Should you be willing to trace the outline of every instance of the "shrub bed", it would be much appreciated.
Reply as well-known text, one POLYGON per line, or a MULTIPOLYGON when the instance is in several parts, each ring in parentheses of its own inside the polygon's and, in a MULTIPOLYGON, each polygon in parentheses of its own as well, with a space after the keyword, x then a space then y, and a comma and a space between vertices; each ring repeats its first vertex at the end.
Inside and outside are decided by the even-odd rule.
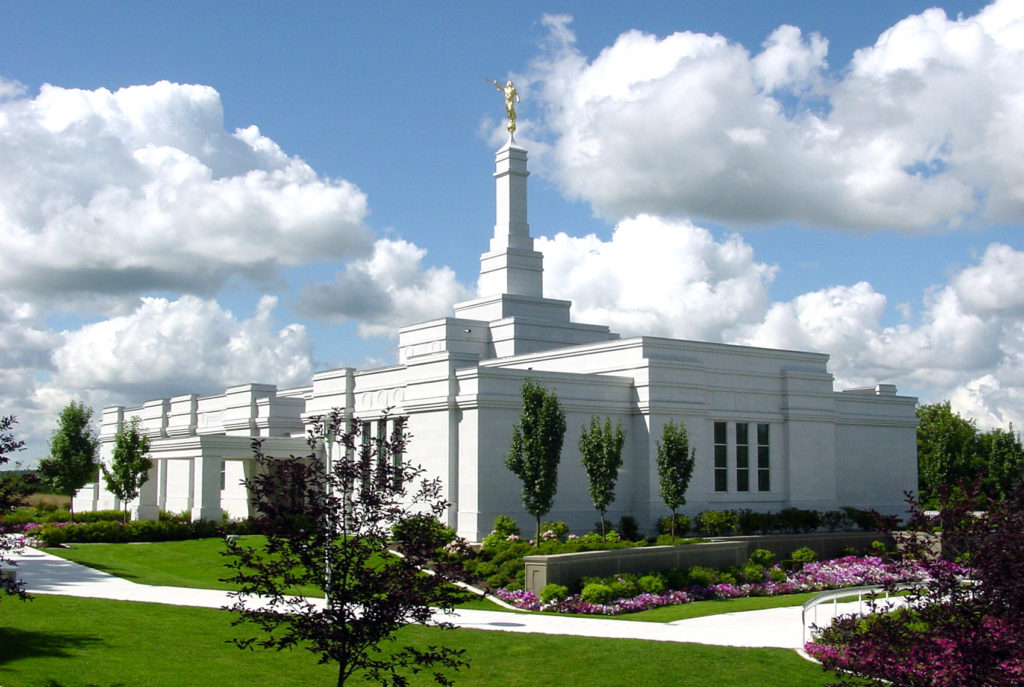
POLYGON ((253 530, 247 521, 218 522, 206 521, 187 522, 156 520, 130 521, 126 524, 110 520, 90 523, 62 523, 38 524, 25 530, 25 534, 49 546, 56 546, 66 543, 111 543, 194 539, 235 534, 247 534, 253 530))
POLYGON ((762 569, 760 581, 742 581, 736 577, 735 571, 706 569, 696 566, 685 572, 656 573, 644 576, 624 575, 607 578, 589 578, 581 593, 560 599, 553 597, 545 602, 532 593, 521 589, 499 589, 495 593, 499 598, 523 610, 581 614, 616 615, 695 601, 753 596, 772 596, 864 585, 877 585, 893 582, 920 581, 924 576, 924 568, 917 561, 887 562, 876 556, 859 557, 849 556, 828 561, 807 563, 799 570, 785 571, 778 565, 762 569), (670 589, 659 593, 654 590, 663 581, 670 589), (688 585, 681 590, 672 582, 682 582, 688 585))
MULTIPOLYGON (((522 588, 525 577, 524 555, 545 555, 639 547, 647 545, 647 540, 632 541, 623 539, 615 530, 609 530, 604 538, 599 534, 594 532, 581 536, 570 534, 568 526, 562 522, 547 522, 542 524, 541 540, 537 546, 532 540, 523 539, 514 520, 507 516, 499 516, 495 521, 493 531, 484 538, 481 549, 473 554, 461 554, 460 558, 468 581, 495 589, 499 588, 512 589, 522 588)), ((445 549, 465 551, 465 547, 450 546, 445 549)))
MULTIPOLYGON (((67 509, 41 510, 30 508, 20 508, 12 512, 0 516, 0 532, 19 532, 25 529, 25 525, 53 524, 70 521, 70 513, 67 509)), ((121 521, 124 513, 120 510, 102 510, 75 513, 75 523, 87 523, 107 521, 121 521)))

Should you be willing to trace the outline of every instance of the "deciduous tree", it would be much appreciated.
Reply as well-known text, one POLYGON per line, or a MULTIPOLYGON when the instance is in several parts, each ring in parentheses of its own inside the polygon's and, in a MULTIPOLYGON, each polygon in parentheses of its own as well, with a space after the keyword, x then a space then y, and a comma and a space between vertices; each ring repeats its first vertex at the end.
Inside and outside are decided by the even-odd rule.
POLYGON ((391 460, 404 454, 404 431, 359 441, 360 422, 344 423, 337 411, 315 424, 309 435, 310 455, 277 459, 265 455, 258 440, 253 443, 258 475, 246 480, 255 512, 258 531, 266 536, 265 544, 228 540, 226 553, 235 574, 226 581, 238 586, 238 600, 230 609, 240 614, 233 624, 253 623, 264 633, 234 640, 240 648, 264 647, 280 650, 299 646, 318 656, 320 663, 337 663, 339 687, 357 673, 382 685, 406 685, 404 672, 432 671, 438 684, 452 684, 442 670, 463 668, 462 650, 435 646, 393 648, 381 646, 406 624, 417 623, 451 627, 435 620, 435 609, 449 612, 462 596, 448 581, 455 578, 454 563, 435 560, 438 543, 432 529, 421 526, 426 519, 442 517, 449 505, 441 496, 441 480, 424 478, 422 469, 391 460), (293 596, 304 585, 324 591, 324 601, 293 596), (403 531, 401 556, 388 549, 394 527, 403 531), (317 442, 326 437, 326 452, 317 442), (423 572, 430 562, 434 574, 423 572))
POLYGON ((138 497, 141 488, 149 478, 148 473, 152 466, 152 461, 146 456, 150 448, 150 441, 139 429, 140 419, 135 416, 115 434, 115 443, 110 469, 105 465, 101 466, 107 489, 117 497, 123 506, 123 522, 127 523, 128 513, 128 503, 138 497))
POLYGON ((615 496, 614 492, 619 469, 622 464, 622 450, 625 439, 625 434, 619 421, 613 430, 610 419, 606 418, 603 425, 598 417, 593 416, 589 428, 583 427, 578 445, 582 456, 582 462, 588 477, 589 493, 593 503, 600 515, 602 540, 606 538, 605 515, 608 507, 614 500, 615 496))
POLYGON ((1004 498, 1012 491, 1014 485, 1024 479, 1024 448, 1020 435, 1014 432, 1012 423, 1007 430, 996 428, 980 434, 978 438, 979 449, 984 461, 986 473, 984 479, 987 492, 992 496, 1004 498))
POLYGON ((685 494, 691 479, 695 462, 695 449, 689 449, 688 435, 685 425, 670 421, 663 427, 661 439, 657 444, 657 465, 661 497, 672 513, 671 538, 675 542, 675 533, 676 513, 679 507, 686 504, 685 494))
POLYGON ((541 518, 550 511, 557 490, 558 470, 566 427, 565 414, 555 394, 528 379, 521 386, 522 408, 519 422, 515 425, 509 453, 504 464, 523 482, 522 499, 525 509, 536 518, 536 534, 535 541, 539 546, 541 518))
POLYGON ((957 483, 974 479, 980 470, 982 462, 979 455, 979 447, 975 422, 961 416, 952 410, 949 402, 922 405, 917 408, 919 423, 917 434, 919 490, 923 503, 932 504, 942 488, 957 483))
MULTIPOLYGON (((98 442, 90 425, 92 410, 80 402, 72 402, 62 410, 58 420, 58 426, 50 441, 50 457, 42 459, 39 466, 39 472, 45 484, 56 493, 73 498, 76 492, 94 477, 97 469, 96 456, 98 442)), ((71 519, 74 520, 73 503, 72 499, 71 512, 71 519)))

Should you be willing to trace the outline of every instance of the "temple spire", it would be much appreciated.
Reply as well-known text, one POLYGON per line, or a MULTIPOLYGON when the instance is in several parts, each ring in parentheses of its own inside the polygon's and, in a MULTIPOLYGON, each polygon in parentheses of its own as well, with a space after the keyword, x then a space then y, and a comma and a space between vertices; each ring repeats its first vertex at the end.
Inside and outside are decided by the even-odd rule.
POLYGON ((508 142, 495 155, 496 204, 496 221, 488 252, 482 255, 479 288, 479 296, 491 296, 505 294, 538 297, 543 297, 543 255, 535 250, 527 219, 527 150, 516 143, 510 132, 508 142))

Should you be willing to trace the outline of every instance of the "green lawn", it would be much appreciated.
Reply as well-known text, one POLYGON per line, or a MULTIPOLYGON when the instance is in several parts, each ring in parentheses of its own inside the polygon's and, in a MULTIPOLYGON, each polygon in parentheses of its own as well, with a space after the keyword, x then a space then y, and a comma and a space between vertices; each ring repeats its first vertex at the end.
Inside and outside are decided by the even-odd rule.
MULTIPOLYGON (((251 687, 255 685, 295 686, 334 685, 336 669, 318 664, 308 652, 241 651, 227 642, 242 631, 229 625, 232 615, 226 611, 39 595, 25 604, 6 598, 0 601, 0 684, 4 687, 104 687, 145 685, 149 687, 251 687)), ((742 649, 674 643, 519 634, 465 630, 444 631, 411 626, 400 633, 399 642, 416 644, 439 643, 464 648, 471 668, 455 676, 457 686, 536 687, 540 685, 611 687, 630 685, 685 687, 748 687, 754 685, 781 687, 824 686, 830 676, 792 651, 773 649, 742 649)), ((435 684, 428 677, 413 678, 412 685, 435 684)))
MULTIPOLYGON (((224 541, 218 538, 152 543, 122 544, 72 544, 66 549, 49 549, 48 551, 69 560, 143 584, 231 590, 231 586, 219 581, 231 572, 224 565, 224 541)), ((698 602, 655 609, 616 617, 624 620, 666 622, 717 614, 798 605, 814 594, 808 593, 773 597, 758 597, 698 602)), ((472 600, 461 607, 500 610, 495 604, 481 600, 472 600)), ((323 596, 319 590, 311 588, 296 592, 311 596, 323 596)))
POLYGON ((228 559, 221 554, 225 551, 225 541, 219 537, 193 540, 121 544, 69 544, 70 548, 50 548, 47 552, 86 566, 142 584, 212 589, 232 590, 236 588, 219 580, 232 574, 225 564, 228 559))

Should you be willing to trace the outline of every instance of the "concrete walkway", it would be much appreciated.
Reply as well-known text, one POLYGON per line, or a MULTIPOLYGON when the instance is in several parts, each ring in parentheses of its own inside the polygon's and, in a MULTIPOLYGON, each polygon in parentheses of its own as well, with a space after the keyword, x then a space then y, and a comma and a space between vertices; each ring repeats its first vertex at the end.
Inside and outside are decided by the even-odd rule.
MULTIPOLYGON (((800 605, 766 610, 729 613, 665 623, 642 622, 601 618, 581 618, 520 612, 461 610, 446 616, 439 614, 438 618, 469 629, 694 643, 723 646, 801 649, 804 640, 800 605)), ((34 594, 48 594, 187 606, 220 608, 231 604, 236 600, 225 591, 162 586, 143 585, 74 563, 37 549, 26 549, 16 557, 18 578, 26 582, 27 591, 34 594)), ((826 608, 819 607, 818 624, 825 624, 831 614, 831 604, 826 608)), ((838 612, 848 612, 847 604, 839 604, 838 612)))

